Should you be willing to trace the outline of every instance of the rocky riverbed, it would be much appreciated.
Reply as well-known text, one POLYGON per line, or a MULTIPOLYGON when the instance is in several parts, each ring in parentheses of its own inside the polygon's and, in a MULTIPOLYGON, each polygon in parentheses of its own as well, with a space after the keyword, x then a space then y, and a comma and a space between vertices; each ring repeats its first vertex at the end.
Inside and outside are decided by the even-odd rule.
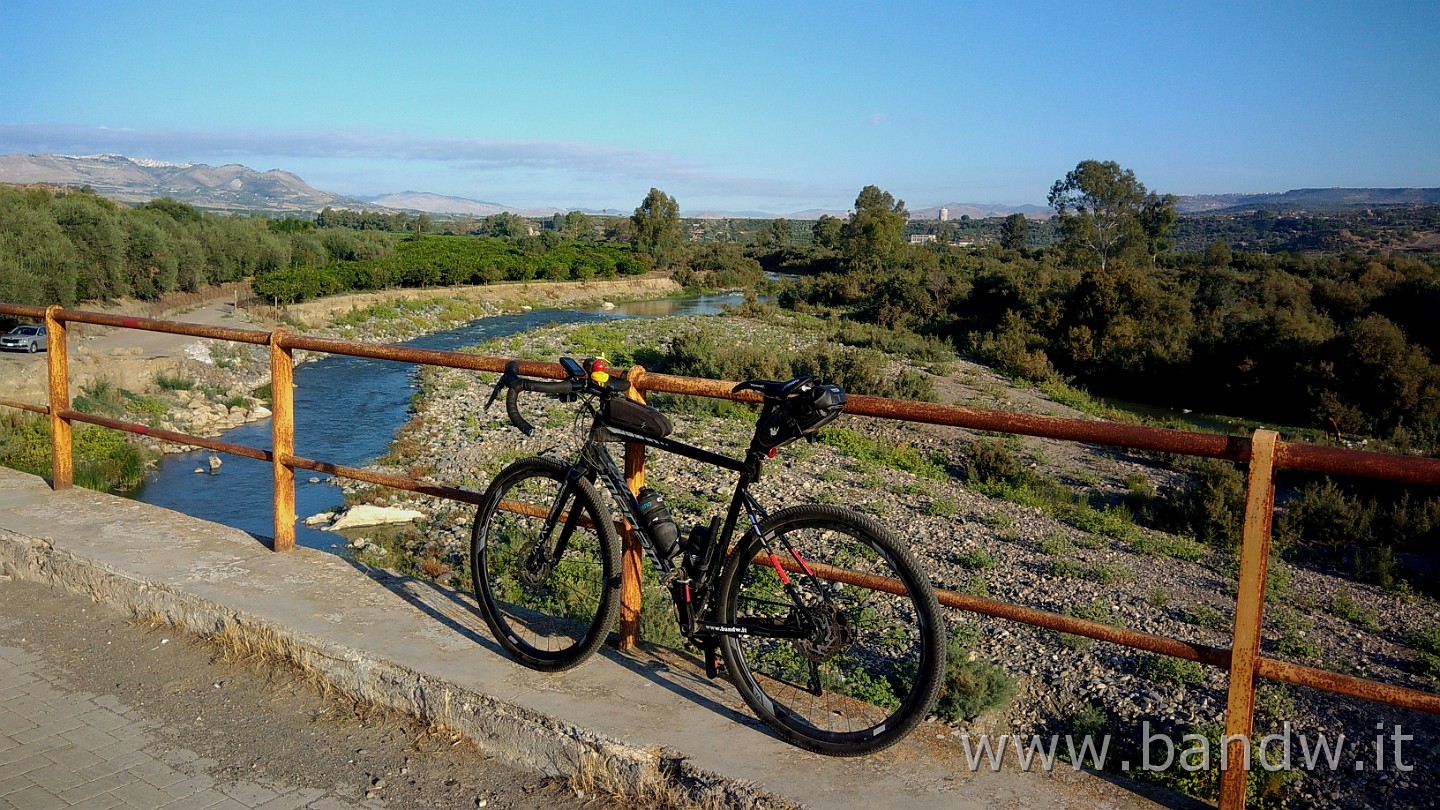
MULTIPOLYGON (((991 438, 956 429, 844 417, 833 426, 880 448, 908 448, 927 464, 900 464, 854 450, 854 441, 791 445, 769 467, 755 494, 771 506, 810 501, 848 505, 878 517, 907 539, 939 587, 1219 647, 1229 647, 1234 601, 1234 562, 1228 554, 1118 520, 1091 523, 980 494, 963 484, 964 447, 991 438)), ((1010 705, 952 726, 951 733, 1030 734, 1109 732, 1114 750, 1140 749, 1144 722, 1183 748, 1181 734, 1223 720, 1228 682, 1224 672, 1007 622, 951 611, 951 633, 963 637, 971 657, 994 661, 1019 683, 1010 705)), ((1258 696, 1257 735, 1289 728, 1297 768, 1302 737, 1346 735, 1339 770, 1318 767, 1291 784, 1260 769, 1250 775, 1299 807, 1428 807, 1438 786, 1439 725, 1433 717, 1296 687, 1264 683, 1258 696), (1375 738, 1398 728, 1409 736, 1402 753, 1409 771, 1397 768, 1386 737, 1386 768, 1375 769, 1375 738)), ((1416 654, 1403 640, 1440 620, 1435 603, 1421 596, 1395 594, 1320 571, 1277 563, 1263 644, 1268 656, 1431 691, 1436 685, 1417 673, 1416 654)), ((515 458, 544 451, 564 455, 577 445, 572 406, 533 401, 530 421, 545 427, 526 438, 509 426, 499 408, 483 411, 490 381, 470 372, 428 369, 414 420, 397 438, 386 468, 481 492, 492 474, 515 458)), ((1143 480, 1156 487, 1173 482, 1177 474, 1144 455, 1049 440, 1010 437, 1004 445, 1034 471, 1080 491, 1114 495, 1143 480)), ((348 484, 352 499, 420 510, 429 517, 379 561, 460 586, 473 510, 460 504, 348 484)), ((677 334, 702 327, 691 318, 620 322, 603 327, 551 327, 484 347, 485 353, 553 360, 563 353, 587 357, 599 342, 664 351, 677 334)), ((971 363, 915 364, 892 356, 891 373, 907 368, 931 377, 942 402, 1082 418, 1080 413, 971 363)), ((647 481, 662 490, 683 527, 723 508, 732 484, 719 472, 678 458, 651 456, 647 481)), ((677 438, 738 455, 751 430, 743 415, 722 416, 670 402, 677 438)), ((801 348, 815 337, 771 323, 727 316, 723 328, 736 341, 801 348)), ((1157 741, 1150 756, 1165 759, 1157 741)))

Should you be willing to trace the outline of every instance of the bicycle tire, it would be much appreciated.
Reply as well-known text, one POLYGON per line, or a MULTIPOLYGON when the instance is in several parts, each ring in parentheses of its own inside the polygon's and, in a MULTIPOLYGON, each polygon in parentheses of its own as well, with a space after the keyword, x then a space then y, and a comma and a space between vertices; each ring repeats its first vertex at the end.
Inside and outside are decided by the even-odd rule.
POLYGON ((603 643, 619 611, 620 545, 608 511, 602 508, 593 484, 579 476, 567 484, 569 468, 555 461, 535 456, 512 463, 498 474, 487 489, 472 526, 470 562, 475 593, 482 614, 499 644, 523 665, 539 670, 560 671, 580 664, 603 643), (502 507, 502 500, 530 505, 538 514, 518 513, 502 507), (547 538, 542 538, 547 512, 561 515, 547 538), (565 544, 556 559, 554 546, 563 539, 565 544))
MULTIPOLYGON (((732 681, 752 711, 784 740, 805 749, 833 756, 856 756, 881 750, 901 740, 929 713, 941 687, 945 664, 945 626, 935 592, 912 555, 883 525, 852 510, 823 505, 803 505, 782 509, 759 526, 779 558, 786 558, 786 540, 813 571, 825 573, 818 563, 902 582, 906 593, 898 595, 875 589, 876 580, 852 586, 797 572, 788 576, 817 620, 809 638, 797 641, 756 635, 724 635, 721 646, 732 681)), ((755 559, 766 547, 753 529, 729 556, 722 583, 720 610, 724 625, 793 624, 798 613, 768 556, 755 559)))

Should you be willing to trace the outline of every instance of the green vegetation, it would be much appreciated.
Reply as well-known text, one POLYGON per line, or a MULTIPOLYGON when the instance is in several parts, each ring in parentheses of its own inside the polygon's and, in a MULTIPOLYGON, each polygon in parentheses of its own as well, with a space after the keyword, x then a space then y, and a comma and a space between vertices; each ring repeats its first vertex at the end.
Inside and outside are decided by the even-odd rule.
POLYGON ((909 472, 922 477, 943 480, 947 475, 942 463, 921 454, 919 450, 908 444, 894 444, 871 438, 857 431, 844 428, 826 427, 819 432, 819 441, 834 448, 838 453, 863 462, 909 472))
MULTIPOLYGON (((529 236, 513 239, 424 234, 416 238, 381 237, 385 249, 341 253, 342 258, 302 266, 290 265, 256 273, 253 284, 257 296, 278 303, 291 303, 345 292, 403 287, 429 287, 493 283, 501 281, 584 280, 642 273, 646 268, 625 246, 587 242, 568 242, 529 236)), ((362 236, 345 231, 326 231, 356 237, 362 236)))
MULTIPOLYGON (((125 433, 104 428, 78 424, 73 434, 74 481, 76 485, 104 492, 119 492, 133 489, 142 482, 155 454, 128 440, 125 433)), ((50 427, 48 419, 31 417, 13 413, 0 415, 0 464, 35 475, 48 477, 52 472, 50 427)))
POLYGON ((1148 655, 1142 659, 1138 669, 1141 675, 1155 682, 1192 686, 1202 684, 1205 679, 1205 666, 1198 662, 1166 655, 1148 655))
POLYGON ((1440 686, 1440 624, 1431 623, 1420 629, 1406 632, 1404 636, 1405 643, 1415 649, 1418 654, 1413 666, 1417 673, 1440 686))
POLYGON ((982 549, 973 549, 958 553, 952 558, 955 564, 970 570, 982 570, 990 568, 995 564, 992 556, 982 549))
POLYGON ((1190 610, 1183 618, 1185 622, 1203 628, 1215 630, 1223 630, 1229 628, 1229 621, 1220 611, 1212 606, 1201 604, 1190 610))
POLYGON ((972 658, 971 649, 973 641, 972 635, 958 630, 950 637, 947 648, 946 672, 935 711, 941 717, 953 722, 968 721, 986 712, 1008 706, 1016 691, 1016 683, 1003 668, 991 662, 972 658))
MULTIPOLYGON (((279 229, 268 218, 205 215, 188 205, 163 198, 131 209, 86 191, 0 186, 0 300, 18 304, 70 306, 80 301, 128 296, 151 300, 173 291, 190 292, 209 284, 240 280, 258 273, 319 265, 328 259, 327 248, 317 234, 279 229)), ((368 243, 370 235, 353 234, 353 240, 368 243)))

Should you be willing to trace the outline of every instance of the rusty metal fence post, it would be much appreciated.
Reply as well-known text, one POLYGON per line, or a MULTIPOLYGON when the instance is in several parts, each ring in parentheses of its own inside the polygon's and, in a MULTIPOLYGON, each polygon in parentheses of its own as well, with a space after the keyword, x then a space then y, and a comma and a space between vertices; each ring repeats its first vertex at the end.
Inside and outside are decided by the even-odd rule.
MULTIPOLYGON (((620 618, 618 625, 618 647, 621 651, 632 649, 638 640, 641 613, 643 608, 642 573, 642 549, 630 525, 626 521, 622 535, 621 588, 620 618)), ((632 494, 637 495, 645 483, 645 468, 646 458, 645 445, 626 442, 624 452, 624 470, 627 484, 632 494)), ((644 367, 636 365, 627 372, 626 377, 630 384, 627 393, 628 397, 643 404, 646 399, 638 384, 645 373, 644 367)))
POLYGON ((295 469, 290 462, 294 454, 293 358, 291 350, 282 344, 288 330, 282 329, 273 330, 269 344, 271 367, 273 501, 274 512, 273 535, 273 549, 278 552, 293 549, 296 541, 295 469))
POLYGON ((1223 747, 1219 810, 1241 810, 1245 804, 1252 735, 1257 660, 1259 656, 1274 504, 1274 467, 1278 435, 1275 431, 1260 429, 1253 434, 1248 472, 1246 504, 1244 519, 1224 738, 1221 742, 1223 747))
POLYGON ((47 335, 47 359, 49 394, 49 417, 52 445, 52 488, 57 491, 70 488, 73 484, 73 427, 70 419, 63 414, 70 409, 67 334, 65 322, 56 317, 61 306, 53 305, 46 309, 45 316, 47 335))

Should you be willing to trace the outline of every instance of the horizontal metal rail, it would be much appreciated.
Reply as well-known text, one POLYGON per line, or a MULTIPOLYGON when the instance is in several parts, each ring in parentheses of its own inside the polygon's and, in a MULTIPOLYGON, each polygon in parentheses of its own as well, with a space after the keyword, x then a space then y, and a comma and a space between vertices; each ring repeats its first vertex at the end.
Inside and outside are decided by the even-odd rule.
MULTIPOLYGON (((49 405, 0 400, 0 405, 49 416, 52 428, 53 488, 71 487, 70 425, 80 422, 269 462, 275 467, 275 550, 293 547, 295 526, 293 471, 298 468, 470 504, 479 504, 483 496, 472 491, 304 457, 293 452, 293 350, 311 351, 497 373, 511 360, 505 358, 304 336, 282 329, 271 331, 219 327, 50 307, 46 308, 0 303, 0 315, 45 321, 49 330, 49 405), (69 400, 66 324, 82 323, 268 346, 271 352, 272 429, 274 452, 72 410, 69 400)), ((1250 467, 1233 647, 1217 648, 942 589, 937 596, 947 607, 1198 662, 1229 671, 1231 680, 1226 732, 1249 738, 1257 677, 1432 713, 1440 713, 1440 695, 1259 656, 1264 600, 1264 574, 1273 520, 1273 470, 1286 469, 1440 486, 1440 460, 1289 442, 1264 429, 1243 437, 854 395, 844 408, 848 414, 1248 463, 1250 467)), ((627 372, 634 397, 644 400, 645 393, 664 393, 758 402, 755 392, 731 393, 734 383, 647 372, 638 366, 627 372)), ((812 571, 827 579, 902 593, 900 582, 811 562, 812 571)), ((622 632, 638 615, 638 549, 627 540, 623 615, 622 632)), ((1221 774, 1221 808, 1243 808, 1246 770, 1232 767, 1221 774)), ((626 445, 626 475, 636 489, 644 479, 644 446, 626 445)), ((560 364, 520 361, 520 373, 534 377, 563 378, 560 364)), ((544 507, 505 500, 499 506, 518 513, 545 516, 544 507)))

